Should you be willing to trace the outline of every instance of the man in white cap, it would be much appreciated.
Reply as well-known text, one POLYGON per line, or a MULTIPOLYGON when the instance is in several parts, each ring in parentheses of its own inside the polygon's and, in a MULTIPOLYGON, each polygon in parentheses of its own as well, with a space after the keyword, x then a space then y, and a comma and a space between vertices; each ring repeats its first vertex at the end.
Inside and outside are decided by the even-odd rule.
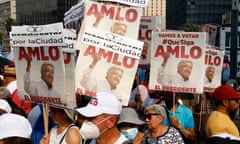
POLYGON ((12 111, 11 107, 7 101, 3 99, 0 99, 0 115, 4 114, 5 113, 11 113, 12 111))
POLYGON ((96 96, 91 99, 87 106, 80 108, 76 109, 76 111, 82 115, 85 119, 80 129, 80 133, 82 137, 84 140, 91 139, 96 139, 92 141, 91 140, 90 144, 121 144, 128 140, 127 139, 127 138, 122 135, 119 131, 117 127, 117 121, 122 109, 122 105, 120 101, 113 94, 104 92, 100 92, 96 94, 96 96))
POLYGON ((32 130, 32 128, 28 120, 24 117, 20 115, 16 114, 9 113, 5 113, 0 116, 0 143, 3 144, 7 143, 20 144, 32 144, 30 137, 32 130))

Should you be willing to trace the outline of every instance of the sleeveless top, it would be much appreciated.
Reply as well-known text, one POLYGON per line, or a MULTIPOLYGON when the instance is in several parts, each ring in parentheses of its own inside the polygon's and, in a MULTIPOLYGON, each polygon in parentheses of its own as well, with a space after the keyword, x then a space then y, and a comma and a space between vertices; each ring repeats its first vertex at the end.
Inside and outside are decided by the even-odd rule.
POLYGON ((73 128, 79 129, 76 125, 72 124, 70 124, 64 131, 59 134, 57 134, 57 130, 58 126, 53 127, 50 133, 50 139, 49 144, 67 144, 65 140, 65 138, 67 134, 68 130, 72 129, 73 128))

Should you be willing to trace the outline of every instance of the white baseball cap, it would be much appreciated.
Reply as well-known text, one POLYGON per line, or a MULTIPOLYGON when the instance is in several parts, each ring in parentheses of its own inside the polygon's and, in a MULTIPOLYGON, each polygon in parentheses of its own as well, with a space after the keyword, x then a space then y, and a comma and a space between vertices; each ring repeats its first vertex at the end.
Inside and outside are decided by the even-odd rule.
POLYGON ((11 107, 7 101, 3 99, 0 99, 0 109, 6 111, 7 113, 11 113, 12 112, 12 108, 11 107))
POLYGON ((104 92, 100 92, 95 94, 97 95, 91 99, 88 104, 87 106, 80 108, 76 109, 77 112, 86 117, 95 117, 102 114, 107 114, 118 115, 120 114, 122 109, 122 105, 120 101, 116 98, 116 96, 110 93, 104 92))
POLYGON ((24 117, 20 115, 11 113, 6 113, 0 116, 0 140, 6 138, 11 137, 15 137, 30 138, 30 136, 32 132, 32 128, 30 122, 24 117))

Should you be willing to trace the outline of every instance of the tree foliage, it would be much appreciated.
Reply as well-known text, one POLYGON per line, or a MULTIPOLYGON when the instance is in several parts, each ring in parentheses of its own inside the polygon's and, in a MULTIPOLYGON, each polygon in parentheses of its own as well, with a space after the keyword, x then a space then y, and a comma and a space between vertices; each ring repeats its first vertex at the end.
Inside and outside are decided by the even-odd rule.
POLYGON ((198 24, 192 23, 186 23, 184 24, 177 29, 182 30, 188 32, 200 32, 201 30, 200 26, 198 24))
POLYGON ((16 25, 16 21, 13 19, 9 17, 9 18, 6 19, 5 23, 5 27, 8 34, 9 34, 9 33, 11 30, 11 26, 16 25))

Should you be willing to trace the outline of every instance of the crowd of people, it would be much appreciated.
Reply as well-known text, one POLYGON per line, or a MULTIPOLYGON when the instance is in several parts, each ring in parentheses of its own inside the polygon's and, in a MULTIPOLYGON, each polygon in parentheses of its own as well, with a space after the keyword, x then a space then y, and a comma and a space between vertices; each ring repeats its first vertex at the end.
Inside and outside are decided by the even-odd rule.
MULTIPOLYGON (((198 144, 200 139, 205 143, 209 144, 232 143, 240 143, 239 127, 233 120, 236 115, 239 115, 240 95, 228 82, 224 82, 212 93, 207 93, 192 96, 196 99, 196 104, 201 103, 200 112, 196 106, 188 105, 185 98, 183 97, 184 93, 179 93, 155 91, 149 90, 147 86, 149 74, 149 70, 145 70, 143 80, 133 87, 128 106, 123 106, 114 93, 107 91, 97 91, 95 98, 82 95, 76 95, 77 103, 76 109, 70 109, 49 105, 49 112, 47 132, 45 128, 44 119, 43 105, 21 101, 17 93, 16 80, 16 75, 3 73, 4 79, 9 82, 1 83, 0 92, 0 144, 95 144, 186 144, 198 144)), ((108 78, 108 72, 106 77, 108 78)))

